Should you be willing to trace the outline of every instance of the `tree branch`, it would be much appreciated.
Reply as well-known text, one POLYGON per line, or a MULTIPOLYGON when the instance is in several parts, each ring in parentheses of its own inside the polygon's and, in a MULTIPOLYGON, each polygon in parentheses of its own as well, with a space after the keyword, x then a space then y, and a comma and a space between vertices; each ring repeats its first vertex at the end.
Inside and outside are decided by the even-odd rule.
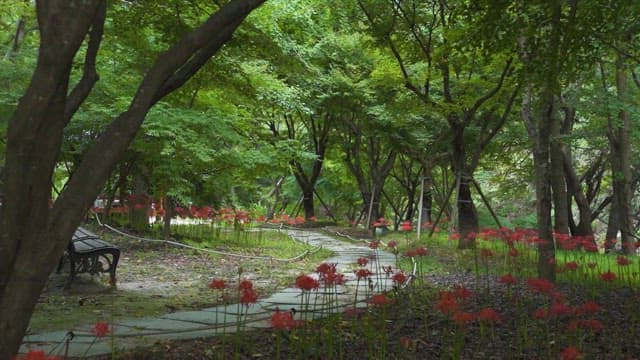
POLYGON ((95 17, 92 23, 85 59, 83 70, 83 76, 68 96, 66 101, 64 113, 65 122, 68 123, 73 115, 87 98, 96 83, 100 79, 96 69, 96 59, 101 42, 104 29, 104 24, 106 16, 106 0, 101 0, 98 6, 95 17))
POLYGON ((466 125, 469 123, 477 110, 487 101, 498 93, 502 86, 506 77, 510 72, 513 59, 511 56, 507 61, 498 82, 495 87, 488 92, 483 96, 476 100, 474 104, 469 110, 465 112, 465 117, 464 121, 466 125))

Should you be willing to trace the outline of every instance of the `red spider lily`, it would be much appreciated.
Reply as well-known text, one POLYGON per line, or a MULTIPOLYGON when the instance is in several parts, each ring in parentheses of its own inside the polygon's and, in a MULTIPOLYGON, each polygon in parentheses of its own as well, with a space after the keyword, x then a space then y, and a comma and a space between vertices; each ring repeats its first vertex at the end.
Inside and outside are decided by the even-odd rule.
POLYGON ((500 277, 498 281, 501 283, 508 285, 514 285, 517 283, 517 279, 511 274, 509 273, 500 277))
POLYGON ((298 225, 306 223, 305 222, 305 221, 304 217, 300 216, 296 216, 294 220, 296 225, 297 223, 298 225))
POLYGON ((470 290, 463 286, 459 285, 454 285, 454 292, 453 290, 454 295, 458 300, 463 301, 463 302, 467 300, 471 297, 472 293, 470 290))
POLYGON ((460 307, 454 296, 453 292, 449 291, 444 291, 439 293, 439 300, 436 306, 443 314, 449 314, 457 311, 460 307))
POLYGON ((367 258, 361 257, 357 259, 357 262, 359 266, 363 267, 367 265, 369 260, 367 258))
POLYGON ((460 311, 456 311, 453 315, 452 319, 458 326, 463 327, 464 327, 475 319, 475 315, 473 313, 460 311))
POLYGON ((307 219, 312 222, 316 222, 317 221, 317 217, 316 216, 312 216, 307 219))
POLYGON ((549 311, 549 315, 554 316, 558 316, 558 317, 572 314, 573 310, 573 309, 564 303, 562 302, 555 302, 550 306, 549 311))
POLYGON ((406 275, 402 272, 398 272, 394 274, 392 278, 393 282, 400 285, 405 283, 407 279, 406 275))
POLYGON ((378 240, 372 240, 368 245, 368 247, 375 250, 376 248, 377 250, 380 244, 380 241, 378 240))
POLYGON ((209 284, 209 288, 213 289, 214 290, 222 290, 226 288, 226 283, 224 280, 220 279, 212 279, 211 283, 209 284))
POLYGON ((62 360, 62 357, 58 356, 50 356, 46 354, 43 350, 31 350, 25 354, 15 357, 14 360, 62 360))
POLYGON ((575 271, 578 267, 578 266, 577 262, 573 261, 569 262, 568 261, 565 265, 565 269, 572 271, 575 271))
POLYGON ((485 248, 482 248, 480 251, 480 255, 484 258, 488 258, 493 256, 493 252, 489 249, 485 248))
POLYGON ((549 315, 548 310, 545 308, 539 308, 534 311, 533 316, 537 319, 544 320, 548 319, 549 315))
POLYGON ((373 227, 383 227, 389 225, 389 224, 385 218, 384 217, 380 217, 378 220, 373 223, 373 227))
POLYGON ((534 291, 544 294, 551 294, 551 293, 554 289, 554 284, 549 281, 545 279, 537 278, 528 278, 527 281, 528 286, 534 291))
POLYGON ((374 305, 379 306, 385 306, 391 303, 391 299, 387 297, 385 293, 379 293, 381 294, 376 294, 372 296, 371 301, 374 305))
POLYGON ((104 322, 97 322, 92 328, 90 332, 96 336, 97 337, 103 337, 107 335, 110 331, 110 327, 108 323, 104 322))
POLYGON ((324 281, 325 279, 325 284, 326 286, 337 285, 342 285, 345 283, 344 274, 340 273, 332 272, 330 272, 325 275, 324 281))
POLYGON ((321 274, 325 274, 336 271, 336 264, 321 263, 316 269, 316 272, 321 274))
POLYGON ((615 281, 617 277, 618 276, 614 273, 610 271, 608 271, 604 273, 599 274, 601 275, 599 276, 602 281, 611 282, 615 281))
POLYGON ((368 269, 364 268, 356 271, 356 276, 358 280, 359 280, 363 278, 367 278, 373 275, 373 273, 368 269))
POLYGON ((423 246, 419 246, 421 247, 416 248, 416 250, 415 250, 417 255, 422 257, 427 255, 427 249, 423 246))
POLYGON ((319 281, 314 278, 308 275, 302 274, 297 277, 295 281, 296 287, 297 287, 304 291, 308 291, 316 289, 319 287, 319 281))
POLYGON ((283 312, 277 309, 272 315, 270 322, 273 328, 280 330, 290 330, 297 327, 299 324, 294 320, 293 315, 290 311, 283 312))
POLYGON ((601 332, 604 328, 604 325, 600 320, 596 319, 586 319, 581 321, 579 325, 581 328, 590 330, 597 333, 601 332))
POLYGON ((501 321, 501 317, 500 316, 494 309, 490 308, 484 308, 479 311, 477 318, 480 321, 488 323, 496 323, 501 321))
POLYGON ((265 222, 266 218, 266 216, 265 215, 261 215, 257 217, 256 220, 256 221, 261 223, 265 222))
POLYGON ((243 279, 239 284, 239 289, 244 290, 254 289, 253 288, 253 283, 249 280, 247 279, 243 279))
POLYGON ((454 240, 459 240, 460 238, 460 234, 458 233, 453 233, 450 235, 450 239, 456 241, 454 240))
POLYGON ((409 221, 403 221, 401 225, 401 230, 404 231, 412 231, 413 228, 411 222, 409 221))
POLYGON ((592 301, 588 301, 583 304, 577 307, 576 309, 576 313, 579 314, 594 314, 602 310, 602 306, 592 301))
POLYGON ((617 264, 621 266, 627 266, 631 264, 631 262, 627 257, 623 256, 618 256, 617 259, 617 264))
POLYGON ((508 252, 508 256, 515 257, 519 256, 519 251, 514 247, 510 247, 509 251, 508 252))
POLYGON ((588 252, 596 252, 598 251, 598 247, 597 246, 594 242, 590 241, 586 242, 583 245, 584 250, 588 252))
POLYGON ((397 245, 397 241, 395 240, 391 240, 387 243, 387 247, 391 248, 392 249, 396 249, 397 245))
POLYGON ((571 346, 566 348, 561 352, 561 356, 562 360, 577 360, 582 358, 582 353, 575 347, 571 346))
POLYGON ((417 252, 416 249, 408 249, 405 254, 406 257, 412 258, 417 256, 417 252))
POLYGON ((248 288, 250 289, 243 289, 242 294, 240 298, 240 303, 247 306, 250 304, 256 303, 257 301, 258 296, 256 292, 253 288, 248 288))

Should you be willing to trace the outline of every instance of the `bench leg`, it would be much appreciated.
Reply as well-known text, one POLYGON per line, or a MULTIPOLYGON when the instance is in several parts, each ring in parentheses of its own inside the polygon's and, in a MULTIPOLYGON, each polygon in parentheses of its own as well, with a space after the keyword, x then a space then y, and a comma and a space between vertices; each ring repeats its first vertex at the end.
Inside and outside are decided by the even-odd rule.
POLYGON ((112 261, 110 268, 110 285, 113 287, 117 286, 116 285, 116 271, 119 260, 120 254, 120 250, 118 249, 114 249, 111 253, 113 258, 112 261))
POLYGON ((70 288, 72 283, 75 278, 76 274, 76 260, 73 256, 69 255, 69 268, 70 268, 69 272, 69 276, 64 286, 64 289, 68 289, 70 288))

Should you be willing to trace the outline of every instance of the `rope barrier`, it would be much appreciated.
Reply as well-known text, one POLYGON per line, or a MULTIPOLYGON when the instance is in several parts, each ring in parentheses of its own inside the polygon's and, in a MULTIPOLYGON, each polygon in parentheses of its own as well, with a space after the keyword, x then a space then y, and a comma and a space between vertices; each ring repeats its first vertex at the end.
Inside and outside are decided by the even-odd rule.
MULTIPOLYGON (((97 221, 98 225, 122 236, 146 242, 151 242, 162 243, 194 250, 226 256, 239 258, 250 259, 264 260, 287 263, 297 261, 318 251, 322 248, 318 247, 312 251, 306 250, 301 254, 291 258, 285 259, 268 256, 258 256, 239 254, 232 253, 209 249, 197 247, 169 240, 153 239, 141 237, 124 232, 101 222, 97 213, 93 212, 93 214, 97 221)), ((302 242, 290 234, 286 234, 292 239, 299 242, 302 242)))

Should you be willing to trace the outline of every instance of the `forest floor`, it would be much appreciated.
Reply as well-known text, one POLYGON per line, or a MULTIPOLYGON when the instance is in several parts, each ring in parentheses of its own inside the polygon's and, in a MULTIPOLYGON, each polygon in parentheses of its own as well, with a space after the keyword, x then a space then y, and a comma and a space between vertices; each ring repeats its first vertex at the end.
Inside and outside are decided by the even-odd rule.
MULTIPOLYGON (((246 331, 240 335, 179 341, 160 341, 151 348, 115 353, 115 359, 329 359, 435 359, 640 359, 640 319, 637 306, 640 302, 640 290, 627 286, 557 284, 552 297, 530 291, 524 281, 509 287, 499 283, 497 276, 484 276, 459 267, 460 257, 454 248, 430 248, 429 256, 435 257, 443 266, 441 272, 421 274, 409 287, 389 294, 393 301, 388 305, 314 321, 301 328, 286 331, 270 329, 246 331), (440 311, 441 291, 458 288, 470 291, 457 305, 467 314, 478 314, 480 310, 490 308, 498 312, 500 320, 490 325, 477 319, 463 323, 457 322, 440 311), (578 310, 588 301, 596 302, 599 308, 586 315, 578 310), (540 308, 548 308, 546 317, 532 315, 540 308), (570 309, 553 308, 558 303, 567 304, 570 309), (580 351, 579 356, 567 349, 580 351)), ((195 254, 178 254, 166 249, 144 249, 144 251, 129 251, 123 260, 118 292, 126 292, 122 301, 140 304, 140 313, 170 312, 191 307, 196 308, 210 305, 205 284, 213 277, 236 274, 241 265, 265 293, 291 284, 293 278, 301 272, 313 270, 317 264, 312 261, 299 263, 292 268, 277 270, 257 264, 251 265, 230 259, 215 258, 215 267, 210 258, 195 254), (130 296, 138 290, 144 297, 130 296), (147 295, 159 301, 149 302, 147 295)), ((108 302, 100 293, 111 291, 101 286, 83 284, 74 289, 76 298, 69 300, 69 312, 76 312, 80 303, 94 314, 108 302)), ((43 297, 43 304, 55 297, 54 291, 43 297)), ((93 359, 112 359, 108 356, 93 359)))

